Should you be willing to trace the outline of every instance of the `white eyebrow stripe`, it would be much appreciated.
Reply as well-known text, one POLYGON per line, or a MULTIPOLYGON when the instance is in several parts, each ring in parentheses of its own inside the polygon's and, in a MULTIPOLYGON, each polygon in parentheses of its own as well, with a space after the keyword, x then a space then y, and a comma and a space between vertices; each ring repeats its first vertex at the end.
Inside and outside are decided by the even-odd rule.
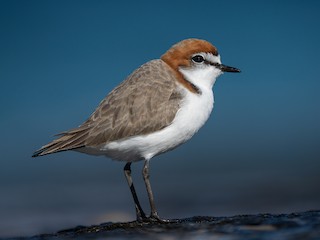
POLYGON ((210 62, 214 63, 218 63, 221 64, 221 62, 220 55, 218 55, 216 56, 211 53, 205 53, 205 59, 206 59, 210 62))

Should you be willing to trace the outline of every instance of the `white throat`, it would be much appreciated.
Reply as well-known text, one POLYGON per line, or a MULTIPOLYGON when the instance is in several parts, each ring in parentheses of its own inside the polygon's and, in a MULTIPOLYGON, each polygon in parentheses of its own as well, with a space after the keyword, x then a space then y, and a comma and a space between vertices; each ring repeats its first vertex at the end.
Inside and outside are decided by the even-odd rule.
POLYGON ((180 67, 179 70, 182 73, 186 80, 190 82, 202 90, 206 89, 210 89, 211 90, 216 80, 223 72, 215 67, 210 65, 205 65, 207 66, 201 66, 197 67, 197 66, 190 68, 186 68, 180 67))

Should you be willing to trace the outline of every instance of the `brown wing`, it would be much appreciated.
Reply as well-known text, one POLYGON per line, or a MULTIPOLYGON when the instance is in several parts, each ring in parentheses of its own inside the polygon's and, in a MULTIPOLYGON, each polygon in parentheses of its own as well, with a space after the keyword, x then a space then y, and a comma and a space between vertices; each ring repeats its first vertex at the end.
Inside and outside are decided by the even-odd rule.
POLYGON ((37 156, 89 146, 96 147, 109 142, 126 138, 136 135, 148 134, 166 127, 172 122, 181 103, 182 96, 177 87, 176 80, 173 75, 169 66, 161 60, 153 60, 143 65, 135 71, 123 82, 110 93, 100 104, 87 121, 77 128, 63 133, 59 138, 44 146, 33 155, 37 156))

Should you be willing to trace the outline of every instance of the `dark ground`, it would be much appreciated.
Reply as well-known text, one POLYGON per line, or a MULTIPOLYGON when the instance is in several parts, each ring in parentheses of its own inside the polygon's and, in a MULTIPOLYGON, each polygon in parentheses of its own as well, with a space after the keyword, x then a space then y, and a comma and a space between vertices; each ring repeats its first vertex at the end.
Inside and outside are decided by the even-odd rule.
POLYGON ((116 223, 104 223, 100 225, 86 227, 81 226, 71 229, 63 230, 53 234, 44 234, 32 237, 10 238, 10 240, 48 240, 71 239, 171 239, 210 239, 233 240, 256 240, 260 239, 265 240, 316 240, 320 239, 320 211, 310 211, 301 213, 283 214, 277 215, 273 214, 241 215, 230 217, 207 217, 203 216, 181 219, 171 223, 140 223, 136 222, 116 223))

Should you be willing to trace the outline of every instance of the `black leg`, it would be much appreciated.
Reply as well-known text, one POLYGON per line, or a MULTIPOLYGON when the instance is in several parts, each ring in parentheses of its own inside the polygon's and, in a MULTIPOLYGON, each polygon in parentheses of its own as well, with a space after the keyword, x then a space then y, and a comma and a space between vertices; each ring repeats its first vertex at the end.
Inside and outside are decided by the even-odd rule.
POLYGON ((124 170, 125 176, 127 180, 129 187, 131 191, 132 196, 134 200, 136 212, 137 218, 138 221, 142 221, 147 218, 139 202, 135 189, 131 175, 131 162, 129 162, 125 165, 124 170))
POLYGON ((165 220, 161 220, 157 213, 156 208, 154 203, 154 199, 153 195, 149 178, 150 178, 149 169, 149 160, 145 160, 145 161, 142 173, 143 173, 143 177, 145 182, 146 187, 149 199, 150 206, 151 210, 151 213, 149 219, 152 221, 156 221, 165 222, 165 220))

